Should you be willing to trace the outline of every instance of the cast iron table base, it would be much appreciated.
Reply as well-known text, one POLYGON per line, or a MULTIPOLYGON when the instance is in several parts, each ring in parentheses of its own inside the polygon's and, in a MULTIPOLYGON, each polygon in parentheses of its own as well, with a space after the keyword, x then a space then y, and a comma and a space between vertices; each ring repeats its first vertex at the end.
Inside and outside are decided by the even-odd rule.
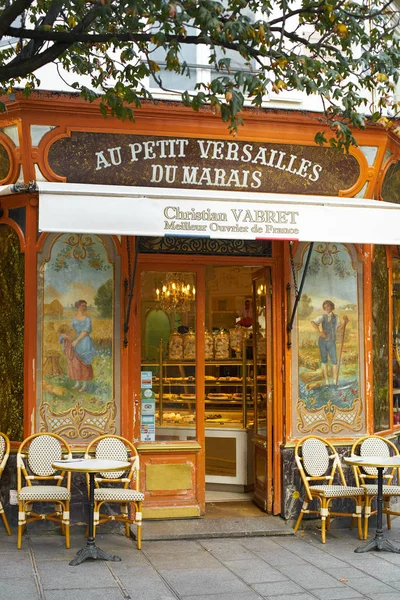
POLYGON ((116 562, 121 561, 120 557, 115 555, 111 555, 96 546, 94 534, 94 479, 95 473, 89 472, 89 478, 90 482, 89 487, 89 533, 86 544, 82 549, 77 552, 77 557, 70 562, 69 565, 76 566, 88 559, 92 559, 97 560, 97 559, 116 562))
POLYGON ((363 546, 354 549, 356 553, 364 553, 372 550, 393 552, 394 553, 400 553, 400 549, 396 548, 383 534, 383 473, 384 467, 377 467, 378 475, 377 504, 377 525, 374 539, 373 539, 363 546))

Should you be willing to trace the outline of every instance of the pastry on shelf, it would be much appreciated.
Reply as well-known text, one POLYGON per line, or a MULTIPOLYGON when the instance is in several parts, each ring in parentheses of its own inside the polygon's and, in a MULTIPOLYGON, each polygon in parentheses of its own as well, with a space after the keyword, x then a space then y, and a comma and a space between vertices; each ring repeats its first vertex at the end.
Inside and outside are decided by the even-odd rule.
POLYGON ((194 423, 195 421, 195 415, 186 415, 182 417, 182 421, 188 423, 194 423))
POLYGON ((196 399, 196 395, 194 394, 181 394, 180 397, 183 400, 194 400, 196 399))

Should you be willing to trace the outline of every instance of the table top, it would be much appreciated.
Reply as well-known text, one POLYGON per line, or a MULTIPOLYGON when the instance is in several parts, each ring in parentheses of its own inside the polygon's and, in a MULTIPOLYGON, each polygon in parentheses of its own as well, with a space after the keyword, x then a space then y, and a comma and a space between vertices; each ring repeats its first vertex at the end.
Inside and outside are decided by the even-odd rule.
POLYGON ((353 456, 351 457, 344 457, 343 460, 346 464, 367 467, 383 468, 388 467, 400 467, 400 456, 378 457, 380 456, 353 456))
POLYGON ((128 469, 131 465, 130 462, 117 460, 76 458, 78 459, 74 459, 55 461, 52 465, 53 468, 65 471, 71 471, 92 473, 118 471, 123 471, 128 469))

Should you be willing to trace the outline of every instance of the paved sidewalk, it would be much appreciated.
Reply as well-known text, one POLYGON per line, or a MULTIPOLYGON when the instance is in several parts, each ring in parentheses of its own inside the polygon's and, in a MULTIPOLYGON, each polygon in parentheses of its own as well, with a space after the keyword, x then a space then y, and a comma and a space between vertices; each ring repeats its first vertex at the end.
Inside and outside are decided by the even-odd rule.
MULTIPOLYGON (((63 538, 56 533, 25 535, 22 550, 16 550, 16 532, 9 538, 0 526, 0 600, 224 600, 338 600, 345 599, 400 600, 400 554, 381 552, 355 554, 354 549, 360 544, 355 531, 336 529, 328 533, 326 545, 321 545, 319 531, 310 530, 291 536, 159 541, 144 541, 142 551, 136 550, 136 543, 119 533, 97 535, 97 544, 105 550, 122 558, 121 562, 88 561, 76 567, 69 566, 69 562, 83 545, 83 528, 73 532, 70 551, 65 549, 63 538)), ((400 548, 400 518, 393 520, 393 529, 388 535, 400 548)))

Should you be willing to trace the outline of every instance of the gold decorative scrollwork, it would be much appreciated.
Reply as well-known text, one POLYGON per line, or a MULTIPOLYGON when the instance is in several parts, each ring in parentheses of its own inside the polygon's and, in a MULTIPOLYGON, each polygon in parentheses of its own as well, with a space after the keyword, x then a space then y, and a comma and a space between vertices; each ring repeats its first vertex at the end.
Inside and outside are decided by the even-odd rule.
POLYGON ((348 409, 340 408, 329 401, 323 407, 316 409, 308 409, 305 402, 299 398, 296 406, 297 412, 297 428, 299 432, 304 433, 318 432, 326 434, 330 433, 337 434, 345 430, 354 432, 362 430, 362 402, 360 398, 354 400, 352 407, 348 409))
POLYGON ((64 243, 71 247, 72 255, 73 259, 84 260, 87 255, 87 248, 94 245, 94 243, 90 236, 81 234, 71 234, 68 238, 64 243))
POLYGON ((74 440, 81 439, 85 440, 105 433, 114 434, 118 431, 115 424, 116 410, 115 402, 109 401, 102 412, 93 412, 82 407, 79 403, 72 408, 62 413, 54 413, 47 402, 42 403, 40 410, 41 421, 40 432, 52 432, 65 437, 70 440, 74 440))
POLYGON ((322 255, 321 260, 322 264, 327 265, 333 265, 333 255, 339 253, 339 250, 336 244, 330 243, 326 243, 324 244, 318 244, 315 251, 322 255))

